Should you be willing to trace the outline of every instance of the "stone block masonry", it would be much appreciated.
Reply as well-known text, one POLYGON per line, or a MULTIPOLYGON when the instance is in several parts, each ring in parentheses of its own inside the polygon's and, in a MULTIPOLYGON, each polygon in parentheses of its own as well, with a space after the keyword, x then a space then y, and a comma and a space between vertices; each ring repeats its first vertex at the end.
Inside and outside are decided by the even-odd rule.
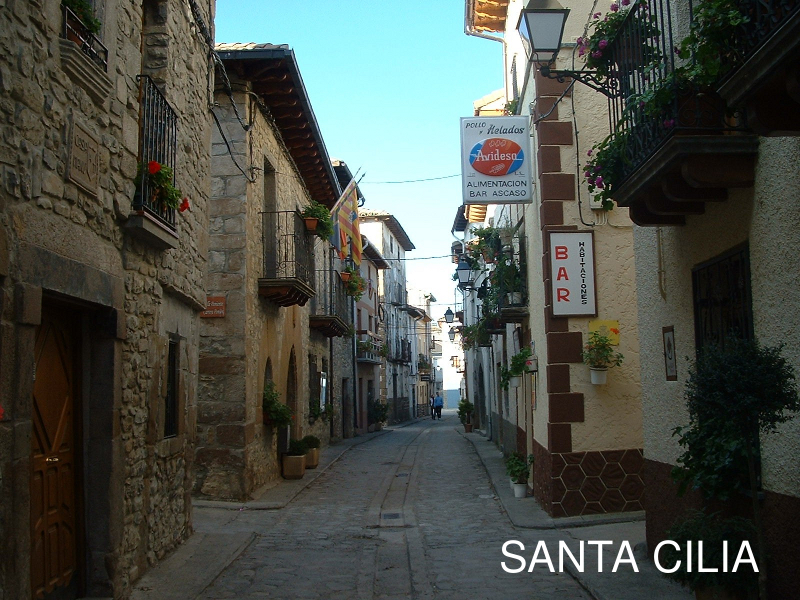
MULTIPOLYGON (((0 546, 8 559, 0 562, 0 598, 28 598, 51 591, 45 582, 41 590, 32 575, 50 567, 30 514, 45 498, 31 499, 37 488, 33 465, 49 452, 32 444, 32 431, 43 426, 32 400, 41 348, 36 349, 49 323, 70 328, 74 341, 74 371, 69 373, 73 410, 63 429, 82 476, 60 478, 60 492, 75 498, 87 521, 70 514, 75 539, 50 540, 63 555, 87 556, 85 571, 72 576, 86 582, 80 595, 127 599, 136 580, 192 533, 190 495, 196 432, 198 377, 198 313, 205 304, 205 267, 208 254, 208 209, 210 128, 207 49, 187 10, 165 0, 138 2, 94 3, 102 24, 98 36, 108 49, 107 66, 91 60, 72 40, 61 39, 62 13, 58 0, 7 1, 0 15, 0 248, 9 249, 0 260, 0 396, 5 415, 0 422, 0 450, 0 546), (189 200, 191 209, 176 216, 175 249, 163 250, 132 234, 126 224, 131 216, 142 126, 137 75, 150 74, 178 118, 174 168, 176 185, 189 200)), ((206 5, 205 24, 212 23, 213 3, 206 5)), ((48 572, 64 587, 70 579, 48 572)), ((49 400, 41 396, 46 415, 49 400)))

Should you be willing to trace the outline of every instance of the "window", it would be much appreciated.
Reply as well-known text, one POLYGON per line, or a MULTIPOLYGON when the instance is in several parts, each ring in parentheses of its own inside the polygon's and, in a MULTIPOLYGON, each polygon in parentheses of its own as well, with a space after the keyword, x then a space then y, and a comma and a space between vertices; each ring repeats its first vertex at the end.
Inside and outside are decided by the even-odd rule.
POLYGON ((108 50, 100 41, 98 37, 103 23, 97 18, 102 16, 90 2, 84 6, 71 8, 62 3, 63 20, 61 36, 65 39, 76 43, 82 52, 104 72, 108 70, 108 50))
POLYGON ((749 251, 746 245, 735 248, 719 257, 694 268, 692 273, 693 285, 696 351, 700 352, 704 347, 714 344, 724 346, 725 339, 734 336, 751 339, 753 334, 752 301, 750 283, 749 251))
POLYGON ((179 344, 177 340, 170 340, 168 345, 167 388, 165 400, 164 423, 164 438, 176 437, 178 433, 178 383, 179 361, 179 344))

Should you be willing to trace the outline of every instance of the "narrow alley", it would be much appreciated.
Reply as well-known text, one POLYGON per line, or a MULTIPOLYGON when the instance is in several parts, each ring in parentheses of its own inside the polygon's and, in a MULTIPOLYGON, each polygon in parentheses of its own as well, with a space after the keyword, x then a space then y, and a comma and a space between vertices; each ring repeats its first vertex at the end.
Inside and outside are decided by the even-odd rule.
MULTIPOLYGON (((410 425, 375 434, 375 438, 353 446, 281 510, 249 509, 231 503, 227 510, 222 503, 194 508, 195 536, 207 549, 217 547, 216 539, 236 537, 247 540, 245 550, 208 584, 189 581, 201 562, 191 559, 176 568, 170 558, 139 581, 134 594, 135 600, 296 598, 356 599, 393 598, 440 599, 522 597, 565 600, 590 598, 569 574, 552 574, 545 568, 537 568, 534 573, 508 574, 501 567, 503 542, 520 536, 499 502, 479 457, 463 433, 452 409, 439 421, 423 419, 410 425)), ((537 537, 556 544, 558 532, 537 532, 537 537)), ((175 556, 179 561, 186 552, 179 548, 175 556)))

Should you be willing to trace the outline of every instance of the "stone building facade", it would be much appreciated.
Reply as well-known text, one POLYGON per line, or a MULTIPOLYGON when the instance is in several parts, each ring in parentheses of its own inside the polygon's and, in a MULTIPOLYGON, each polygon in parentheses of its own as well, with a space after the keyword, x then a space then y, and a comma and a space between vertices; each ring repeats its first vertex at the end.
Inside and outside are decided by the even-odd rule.
POLYGON ((404 258, 406 253, 415 247, 397 219, 387 211, 365 210, 360 213, 361 231, 378 250, 390 267, 380 271, 379 283, 380 305, 383 314, 380 318, 379 335, 386 345, 387 355, 383 367, 380 395, 381 402, 388 403, 388 420, 395 423, 406 421, 413 417, 416 391, 416 378, 412 370, 414 347, 414 321, 408 311, 407 283, 404 258))
POLYGON ((331 207, 341 192, 323 142, 292 51, 288 47, 263 44, 220 44, 218 49, 233 86, 232 102, 219 81, 217 91, 220 131, 214 133, 211 154, 212 181, 210 207, 209 264, 206 294, 225 310, 201 321, 199 409, 195 493, 207 497, 243 500, 252 497, 256 490, 281 474, 280 457, 289 439, 298 439, 313 433, 327 446, 329 439, 344 436, 341 398, 349 393, 353 375, 352 350, 338 348, 334 339, 349 331, 351 302, 336 293, 341 290, 329 243, 307 230, 299 213, 314 200, 331 207), (265 422, 261 405, 266 381, 273 382, 282 402, 291 408, 294 417, 288 432, 265 422), (334 411, 329 418, 324 406, 333 401, 334 411))
POLYGON ((207 203, 210 127, 209 47, 214 1, 186 8, 164 0, 94 2, 99 28, 94 35, 56 0, 5 2, 0 13, 0 112, 2 116, 0 216, 0 513, 0 598, 129 597, 133 581, 192 533, 190 494, 196 412, 198 315, 205 303, 203 276, 207 251, 207 203), (154 185, 136 185, 137 165, 152 161, 174 170, 174 183, 191 207, 183 212, 165 208, 152 194, 160 189, 154 185))

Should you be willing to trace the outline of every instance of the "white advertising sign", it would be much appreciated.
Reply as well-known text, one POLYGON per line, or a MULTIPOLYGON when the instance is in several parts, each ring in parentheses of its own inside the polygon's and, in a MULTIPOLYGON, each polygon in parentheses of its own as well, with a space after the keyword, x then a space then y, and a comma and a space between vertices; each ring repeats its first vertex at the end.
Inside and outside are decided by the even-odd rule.
POLYGON ((473 117, 461 119, 462 194, 464 204, 511 204, 531 202, 531 170, 530 141, 527 116, 505 116, 501 117, 473 117))
POLYGON ((550 232, 551 291, 551 303, 553 316, 593 316, 597 314, 593 245, 593 237, 591 232, 550 232))

